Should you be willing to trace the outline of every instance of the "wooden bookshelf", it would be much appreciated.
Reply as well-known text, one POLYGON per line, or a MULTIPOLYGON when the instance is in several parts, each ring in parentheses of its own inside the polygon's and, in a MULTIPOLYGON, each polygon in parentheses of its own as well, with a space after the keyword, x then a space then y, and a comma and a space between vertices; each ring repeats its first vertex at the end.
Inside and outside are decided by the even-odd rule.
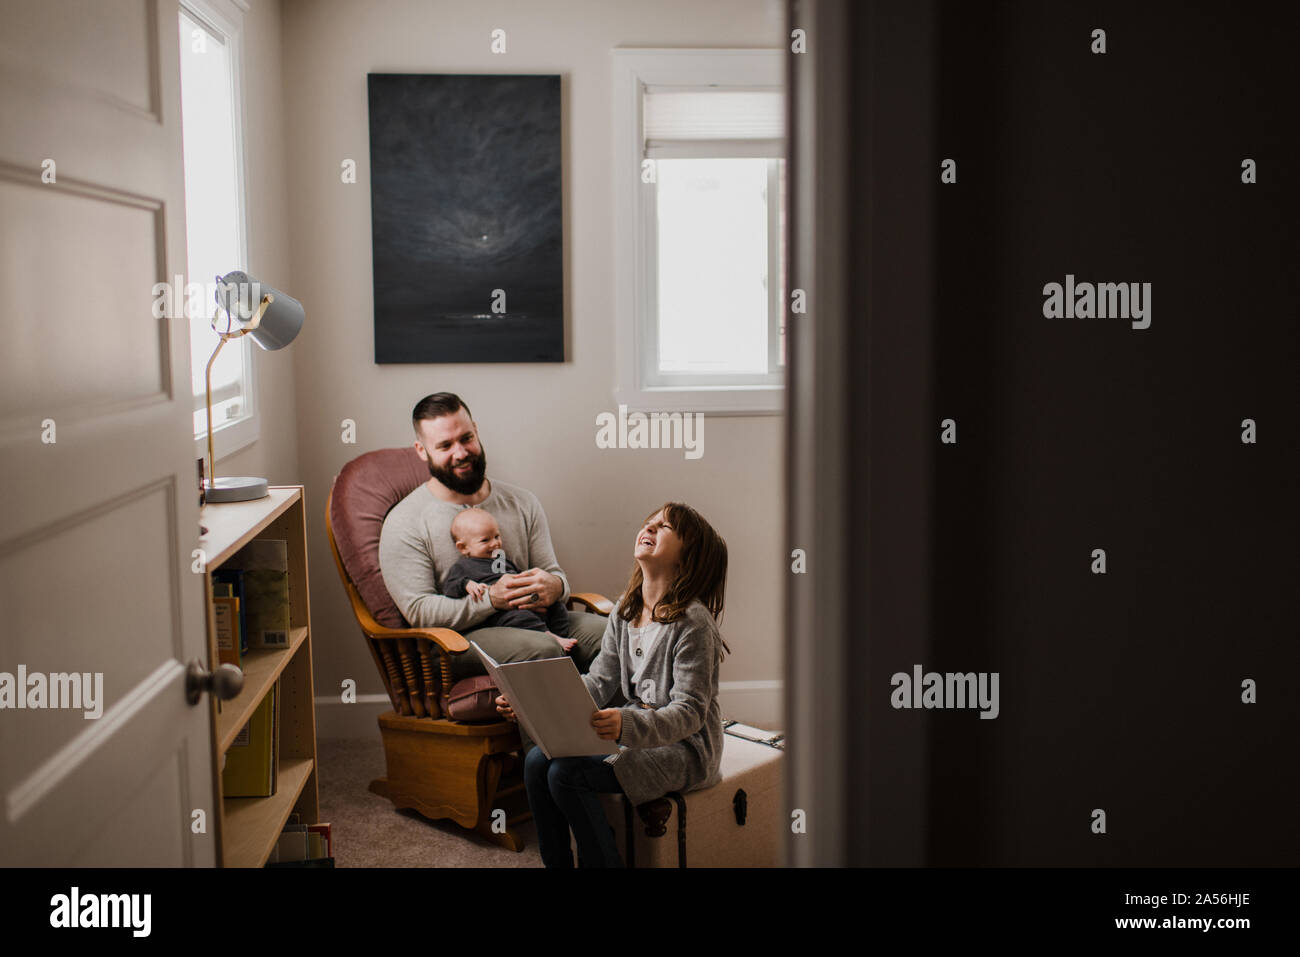
POLYGON ((277 789, 275 794, 267 798, 232 798, 224 800, 225 835, 222 867, 260 867, 265 863, 290 813, 298 806, 309 783, 315 789, 314 761, 309 758, 286 759, 282 757, 279 764, 277 789))
POLYGON ((284 539, 288 544, 290 639, 287 649, 250 649, 243 659, 244 685, 238 696, 224 702, 209 694, 212 710, 212 758, 219 867, 260 867, 266 863, 290 814, 297 813, 304 824, 319 823, 319 806, 303 486, 271 487, 269 496, 252 502, 204 505, 199 520, 209 531, 199 540, 206 565, 203 581, 208 623, 209 668, 219 666, 212 601, 212 572, 222 567, 246 544, 255 539, 284 539), (222 758, 236 736, 268 693, 279 684, 278 718, 277 788, 272 796, 255 798, 225 798, 222 792, 222 758))

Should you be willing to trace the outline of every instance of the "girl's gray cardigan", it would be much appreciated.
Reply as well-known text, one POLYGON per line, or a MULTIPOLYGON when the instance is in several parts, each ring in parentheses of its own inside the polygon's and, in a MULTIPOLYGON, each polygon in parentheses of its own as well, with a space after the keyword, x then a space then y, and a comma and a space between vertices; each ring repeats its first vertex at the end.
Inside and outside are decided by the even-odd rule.
POLYGON ((583 678, 597 705, 604 709, 619 688, 628 703, 623 706, 620 751, 607 757, 625 793, 635 805, 660 797, 671 791, 683 792, 717 784, 723 744, 722 718, 718 701, 719 665, 722 653, 721 636, 714 619, 702 603, 693 601, 679 620, 663 625, 664 630, 649 653, 637 687, 631 687, 631 677, 637 664, 630 653, 628 623, 615 612, 609 617, 600 652, 583 678))

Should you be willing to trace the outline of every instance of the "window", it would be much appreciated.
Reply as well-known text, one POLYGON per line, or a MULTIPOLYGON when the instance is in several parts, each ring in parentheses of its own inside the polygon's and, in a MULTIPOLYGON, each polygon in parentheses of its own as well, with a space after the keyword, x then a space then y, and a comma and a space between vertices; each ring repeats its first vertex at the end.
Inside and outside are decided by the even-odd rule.
POLYGON ((784 375, 784 133, 783 52, 762 50, 614 50, 618 271, 619 402, 632 409, 747 414, 781 412, 784 375))
MULTIPOLYGON (((228 0, 184 0, 179 15, 181 101, 186 203, 187 291, 185 298, 190 327, 194 435, 200 454, 206 455, 206 367, 219 340, 210 323, 216 313, 215 278, 236 269, 245 269, 248 262, 243 184, 242 105, 240 94, 240 52, 241 11, 228 0)), ((225 344, 212 368, 212 404, 215 448, 218 459, 258 438, 250 341, 245 337, 225 344)), ((225 330, 224 312, 218 327, 225 330)))

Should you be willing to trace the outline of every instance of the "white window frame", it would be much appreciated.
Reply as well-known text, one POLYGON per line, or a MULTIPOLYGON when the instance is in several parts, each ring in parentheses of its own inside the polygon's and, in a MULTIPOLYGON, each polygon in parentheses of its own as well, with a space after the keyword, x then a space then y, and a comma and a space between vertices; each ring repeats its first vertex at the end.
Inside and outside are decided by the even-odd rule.
MULTIPOLYGON (((232 93, 236 163, 235 173, 238 217, 237 232, 240 262, 228 264, 227 271, 241 269, 259 278, 257 272, 248 266, 251 260, 248 230, 247 179, 247 159, 245 151, 246 109, 243 93, 244 61, 244 16, 250 9, 247 0, 178 0, 177 17, 182 11, 225 37, 231 60, 232 93)), ((224 345, 223 352, 233 347, 242 350, 244 413, 234 421, 219 424, 213 432, 213 450, 217 463, 260 439, 261 422, 258 381, 251 340, 246 336, 224 345)), ((207 430, 194 439, 195 459, 207 457, 207 430)), ((187 276, 187 282, 198 282, 206 288, 216 277, 187 276)), ((216 389, 213 394, 214 403, 223 398, 222 390, 216 389)), ((204 298, 205 309, 215 306, 204 298)))
MULTIPOLYGON (((616 402, 633 411, 698 412, 735 415, 782 414, 784 407, 784 374, 728 375, 728 384, 704 384, 705 375, 658 372, 657 284, 657 249, 655 191, 641 184, 643 95, 646 88, 679 87, 685 89, 720 87, 784 88, 785 50, 778 49, 613 49, 613 71, 616 304, 616 402)), ((782 283, 775 263, 769 263, 769 321, 774 334, 769 337, 769 355, 776 356, 781 346, 777 334, 786 304, 780 301, 782 283)), ((780 204, 769 202, 769 225, 776 241, 768 244, 774 258, 781 242, 776 233, 780 204)), ((779 195, 778 162, 769 166, 769 196, 779 195)))

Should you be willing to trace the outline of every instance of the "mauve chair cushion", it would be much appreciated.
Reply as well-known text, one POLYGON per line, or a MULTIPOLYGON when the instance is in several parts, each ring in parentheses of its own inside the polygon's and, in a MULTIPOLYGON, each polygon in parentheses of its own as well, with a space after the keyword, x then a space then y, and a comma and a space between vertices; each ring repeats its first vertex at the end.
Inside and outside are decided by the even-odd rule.
POLYGON ((330 508, 330 520, 340 557, 348 574, 375 620, 383 626, 400 629, 410 627, 385 587, 379 563, 379 541, 384 519, 391 508, 430 478, 428 467, 412 446, 371 451, 348 462, 334 480, 330 508))

